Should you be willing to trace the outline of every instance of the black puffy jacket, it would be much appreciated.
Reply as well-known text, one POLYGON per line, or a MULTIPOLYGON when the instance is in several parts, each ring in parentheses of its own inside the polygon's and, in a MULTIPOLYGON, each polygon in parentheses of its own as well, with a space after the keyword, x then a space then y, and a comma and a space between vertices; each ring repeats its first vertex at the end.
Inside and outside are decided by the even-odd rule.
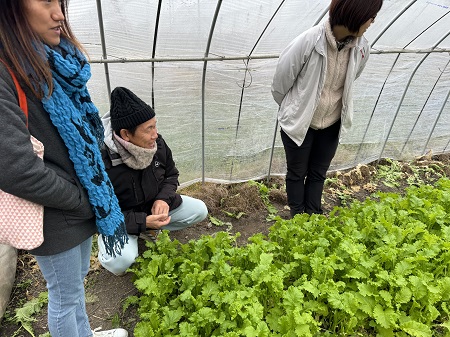
POLYGON ((125 219, 128 234, 137 235, 146 230, 146 216, 151 214, 151 209, 155 200, 162 200, 168 203, 171 211, 181 205, 182 201, 181 196, 175 192, 179 184, 178 180, 179 172, 176 167, 172 157, 172 152, 160 134, 156 141, 157 147, 157 151, 154 156, 151 165, 142 170, 135 170, 122 163, 116 166, 112 166, 112 160, 120 158, 118 154, 111 151, 106 145, 102 150, 102 154, 106 169, 113 186, 125 219))

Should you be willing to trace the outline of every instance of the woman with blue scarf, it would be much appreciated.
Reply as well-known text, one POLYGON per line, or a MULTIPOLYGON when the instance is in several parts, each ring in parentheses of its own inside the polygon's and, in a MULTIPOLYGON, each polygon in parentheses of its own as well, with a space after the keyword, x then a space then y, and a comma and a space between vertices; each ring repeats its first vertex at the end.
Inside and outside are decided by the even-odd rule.
POLYGON ((67 0, 0 0, 0 76, 0 190, 44 206, 44 243, 30 252, 34 255, 46 281, 48 290, 48 327, 52 337, 85 337, 98 336, 125 337, 129 334, 122 328, 105 331, 91 330, 85 307, 84 279, 89 270, 92 240, 92 236, 97 232, 102 235, 106 249, 113 255, 119 254, 128 239, 122 214, 111 184, 105 171, 99 148, 103 141, 103 128, 96 108, 91 100, 86 85, 90 77, 90 66, 82 52, 82 47, 73 34, 66 19, 67 0), (17 91, 9 70, 14 73, 26 95, 28 106, 28 122, 19 105, 17 91), (44 156, 43 161, 34 154, 30 139, 30 134, 44 144, 44 156))

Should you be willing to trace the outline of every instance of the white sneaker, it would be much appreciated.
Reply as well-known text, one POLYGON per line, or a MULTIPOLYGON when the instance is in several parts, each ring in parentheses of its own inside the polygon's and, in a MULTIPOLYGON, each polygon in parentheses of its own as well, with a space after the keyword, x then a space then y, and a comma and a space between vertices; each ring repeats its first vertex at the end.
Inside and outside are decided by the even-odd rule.
POLYGON ((102 328, 100 327, 93 330, 92 329, 93 337, 128 337, 128 332, 125 330, 121 328, 109 330, 99 331, 98 330, 102 328))

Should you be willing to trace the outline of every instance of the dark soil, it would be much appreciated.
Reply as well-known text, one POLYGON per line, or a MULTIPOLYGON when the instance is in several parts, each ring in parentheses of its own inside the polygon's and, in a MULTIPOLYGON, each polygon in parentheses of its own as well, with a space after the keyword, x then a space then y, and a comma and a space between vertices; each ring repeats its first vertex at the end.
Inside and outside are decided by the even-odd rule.
MULTIPOLYGON (((328 214, 336 206, 345 206, 354 200, 364 200, 377 191, 403 193, 406 187, 416 184, 432 184, 442 176, 450 177, 450 155, 443 155, 425 157, 406 163, 384 160, 367 165, 362 165, 344 172, 333 172, 329 174, 324 190, 323 199, 324 214, 328 214)), ((204 200, 213 219, 204 221, 192 227, 170 234, 171 238, 185 243, 202 235, 212 235, 219 231, 227 231, 233 234, 239 232, 238 244, 245 244, 250 236, 257 233, 267 234, 273 222, 267 221, 268 212, 261 198, 258 187, 247 183, 230 185, 206 183, 192 185, 179 192, 204 200)), ((86 294, 87 306, 92 328, 101 327, 108 329, 118 326, 126 328, 132 337, 134 327, 138 320, 135 308, 129 307, 124 310, 124 301, 131 295, 137 295, 130 273, 120 277, 115 276, 101 267, 96 258, 95 250, 91 259, 91 270, 86 280, 86 294)), ((14 321, 15 310, 45 291, 45 284, 33 257, 24 251, 20 251, 15 284, 7 310, 0 327, 0 337, 27 337, 31 335, 14 321)), ((285 219, 289 218, 289 210, 286 200, 284 178, 276 177, 259 183, 268 183, 270 203, 278 210, 277 215, 285 219)), ((39 314, 35 315, 32 325, 35 336, 48 333, 45 304, 39 314)), ((140 251, 145 250, 145 241, 140 239, 140 251)))

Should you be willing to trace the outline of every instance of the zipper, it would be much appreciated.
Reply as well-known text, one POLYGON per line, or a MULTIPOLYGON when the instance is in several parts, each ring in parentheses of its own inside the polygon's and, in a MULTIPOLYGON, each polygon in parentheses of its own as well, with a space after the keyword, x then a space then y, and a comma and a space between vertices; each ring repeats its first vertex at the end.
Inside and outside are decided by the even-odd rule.
POLYGON ((157 156, 156 158, 154 157, 153 159, 152 172, 155 183, 155 187, 156 191, 155 196, 158 195, 159 191, 159 183, 157 177, 155 173, 156 168, 154 164, 156 161, 157 163, 157 156))
POLYGON ((136 186, 135 181, 133 176, 132 178, 132 182, 133 190, 136 202, 137 203, 139 203, 138 197, 136 189, 136 186))

